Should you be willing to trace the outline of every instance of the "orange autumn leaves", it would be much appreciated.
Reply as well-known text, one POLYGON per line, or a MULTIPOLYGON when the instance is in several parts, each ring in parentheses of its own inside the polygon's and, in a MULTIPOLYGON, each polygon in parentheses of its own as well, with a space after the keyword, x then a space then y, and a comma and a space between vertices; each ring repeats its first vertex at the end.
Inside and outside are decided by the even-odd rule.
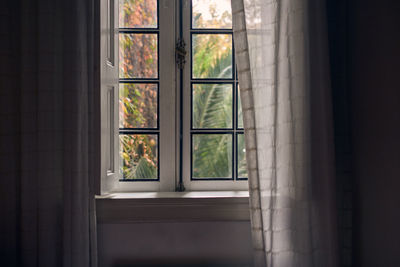
MULTIPOLYGON (((120 34, 119 38, 120 50, 119 55, 120 61, 119 68, 120 78, 129 78, 134 80, 139 78, 158 78, 158 35, 155 33, 132 33, 126 32, 120 34)), ((119 114, 119 127, 123 129, 130 129, 157 128, 158 106, 157 100, 158 88, 156 83, 140 83, 136 81, 135 83, 120 83, 119 114)), ((156 179, 158 170, 158 153, 157 148, 158 136, 154 134, 120 134, 121 153, 122 163, 122 172, 124 179, 156 179)), ((129 28, 139 29, 146 28, 157 28, 157 0, 120 0, 119 5, 120 12, 119 23, 119 27, 123 30, 129 28)))

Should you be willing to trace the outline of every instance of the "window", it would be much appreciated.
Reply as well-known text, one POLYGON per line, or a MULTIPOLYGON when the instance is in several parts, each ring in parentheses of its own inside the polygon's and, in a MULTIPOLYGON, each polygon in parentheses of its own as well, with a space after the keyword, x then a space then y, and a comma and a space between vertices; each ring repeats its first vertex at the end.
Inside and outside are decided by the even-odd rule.
POLYGON ((106 62, 102 70, 102 75, 108 83, 102 82, 102 121, 105 129, 102 138, 106 141, 104 167, 105 174, 102 183, 105 191, 164 191, 187 190, 247 190, 247 181, 243 128, 234 55, 230 0, 158 0, 121 0, 117 3, 112 0, 107 0, 107 12, 101 13, 108 18, 104 26, 108 27, 102 55, 106 62), (115 10, 119 10, 119 16, 115 16, 115 10), (177 57, 179 53, 186 56, 177 57))

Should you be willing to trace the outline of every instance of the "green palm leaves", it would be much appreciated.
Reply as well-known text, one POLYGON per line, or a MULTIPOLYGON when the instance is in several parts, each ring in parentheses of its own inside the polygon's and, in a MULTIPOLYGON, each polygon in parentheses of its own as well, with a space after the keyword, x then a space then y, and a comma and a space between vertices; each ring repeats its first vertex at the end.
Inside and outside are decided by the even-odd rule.
POLYGON ((192 39, 192 47, 193 45, 192 54, 193 66, 192 70, 193 74, 193 78, 212 78, 219 79, 223 78, 228 79, 232 78, 232 34, 193 34, 192 39))
POLYGON ((192 109, 193 128, 232 128, 232 114, 233 110, 232 103, 232 84, 209 84, 193 84, 192 109))
MULTIPOLYGON (((218 83, 208 82, 193 83, 192 90, 192 129, 231 129, 233 126, 233 82, 220 82, 218 83)), ((233 135, 229 133, 220 134, 208 133, 192 134, 192 178, 232 178, 233 146, 233 135)), ((232 79, 232 36, 228 34, 193 34, 193 78, 224 79, 232 79)))
POLYGON ((232 134, 194 134, 192 137, 192 147, 193 151, 192 160, 192 174, 193 178, 232 178, 232 134))

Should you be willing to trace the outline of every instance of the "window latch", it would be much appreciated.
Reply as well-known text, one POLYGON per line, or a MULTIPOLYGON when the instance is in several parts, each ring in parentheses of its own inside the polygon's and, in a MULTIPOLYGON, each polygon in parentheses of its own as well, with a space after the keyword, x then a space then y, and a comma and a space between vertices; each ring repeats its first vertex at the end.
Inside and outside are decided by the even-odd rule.
POLYGON ((183 69, 184 67, 185 62, 186 64, 186 59, 185 59, 187 52, 185 48, 186 44, 184 40, 181 38, 179 38, 176 44, 176 62, 178 66, 179 69, 183 69))

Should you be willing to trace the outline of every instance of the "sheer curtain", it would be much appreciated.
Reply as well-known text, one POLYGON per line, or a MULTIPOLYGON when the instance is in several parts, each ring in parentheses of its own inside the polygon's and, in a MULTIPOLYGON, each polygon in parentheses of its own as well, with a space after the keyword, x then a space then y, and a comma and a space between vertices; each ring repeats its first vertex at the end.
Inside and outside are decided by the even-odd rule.
POLYGON ((255 266, 305 266, 337 266, 334 168, 329 76, 324 15, 325 11, 324 0, 232 0, 234 39, 240 86, 240 94, 243 110, 249 182, 252 235, 255 254, 255 266))
POLYGON ((96 246, 93 185, 95 152, 94 136, 94 59, 95 53, 94 32, 94 0, 16 0, 3 2, 0 13, 1 24, 0 99, 0 132, 0 203, 2 210, 0 233, 0 261, 3 266, 96 266, 96 246))

